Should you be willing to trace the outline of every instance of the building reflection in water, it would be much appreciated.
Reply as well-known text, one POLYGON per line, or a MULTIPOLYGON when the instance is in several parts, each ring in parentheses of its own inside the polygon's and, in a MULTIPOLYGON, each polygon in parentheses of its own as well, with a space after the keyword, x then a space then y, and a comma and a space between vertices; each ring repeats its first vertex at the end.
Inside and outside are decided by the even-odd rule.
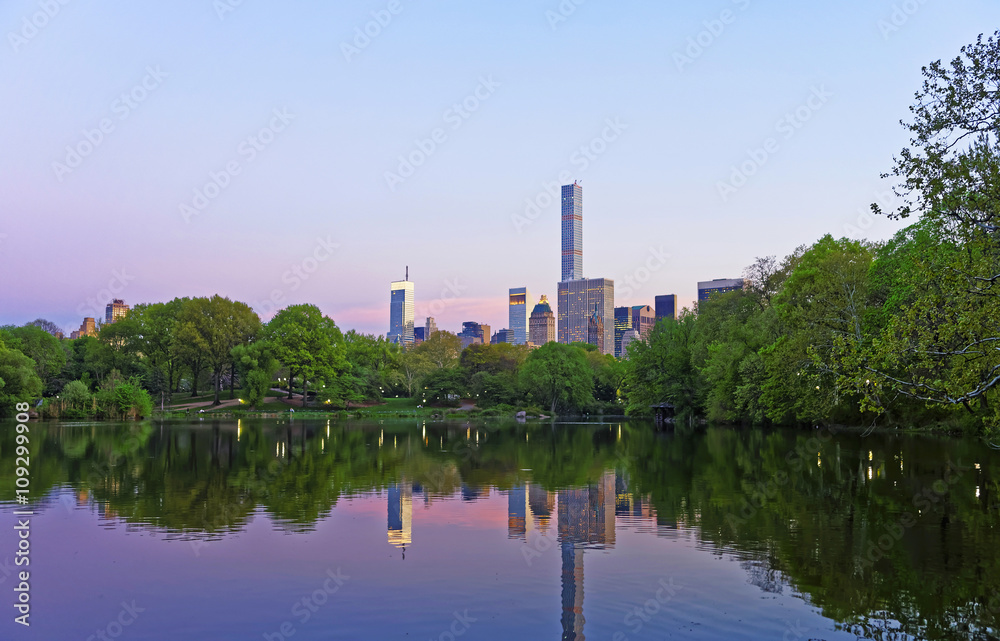
POLYGON ((407 483, 391 484, 388 488, 388 543, 402 549, 404 560, 406 546, 412 542, 412 515, 413 487, 407 483))
MULTIPOLYGON (((550 492, 541 486, 529 483, 514 486, 508 492, 508 538, 528 540, 531 535, 548 536, 553 512, 557 513, 557 539, 561 553, 561 609, 562 639, 569 641, 584 641, 584 551, 588 549, 605 549, 615 546, 615 516, 655 518, 649 504, 629 491, 629 477, 607 470, 597 482, 583 487, 550 492)), ((414 492, 421 493, 420 487, 401 481, 388 487, 388 543, 404 550, 412 541, 412 505, 414 492)), ((472 488, 463 484, 459 497, 466 502, 489 496, 489 487, 472 488)))

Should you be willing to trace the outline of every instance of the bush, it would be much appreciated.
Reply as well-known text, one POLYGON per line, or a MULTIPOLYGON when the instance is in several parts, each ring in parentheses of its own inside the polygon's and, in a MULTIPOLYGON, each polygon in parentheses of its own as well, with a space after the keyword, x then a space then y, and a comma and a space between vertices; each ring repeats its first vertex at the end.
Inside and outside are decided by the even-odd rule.
POLYGON ((149 395, 135 379, 122 379, 112 375, 97 394, 97 409, 98 417, 116 420, 127 419, 125 418, 137 419, 149 416, 152 412, 152 401, 149 395))

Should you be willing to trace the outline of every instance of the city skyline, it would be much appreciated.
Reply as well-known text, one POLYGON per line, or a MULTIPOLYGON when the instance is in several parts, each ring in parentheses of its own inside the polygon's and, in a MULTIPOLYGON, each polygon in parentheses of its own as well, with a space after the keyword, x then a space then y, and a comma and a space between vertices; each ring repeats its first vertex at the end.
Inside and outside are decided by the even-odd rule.
POLYGON ((17 0, 0 6, 0 26, 8 36, 0 52, 0 79, 18 99, 0 128, 6 154, 0 161, 0 187, 9 196, 0 228, 0 324, 22 324, 42 316, 69 332, 117 297, 134 304, 217 294, 249 303, 266 320, 288 304, 313 303, 345 329, 385 334, 385 286, 406 262, 418 273, 415 317, 435 316, 443 329, 470 319, 505 328, 502 301, 512 285, 554 296, 551 275, 562 267, 550 246, 561 230, 559 186, 579 180, 588 190, 588 229, 588 274, 604 274, 618 285, 615 305, 652 305, 655 296, 676 292, 678 308, 692 306, 698 281, 737 276, 758 256, 784 256, 826 234, 883 240, 903 225, 869 213, 872 201, 892 205, 891 183, 878 178, 909 138, 902 126, 925 64, 952 56, 1000 18, 1000 8, 969 1, 902 12, 894 1, 848 2, 809 12, 792 3, 723 2, 718 6, 670 6, 642 1, 623 7, 575 4, 570 16, 553 6, 514 1, 501 7, 401 4, 385 26, 373 21, 386 2, 286 7, 180 1, 167 6, 65 5, 34 30, 23 27, 40 10, 37 2, 17 0), (295 47, 250 45, 263 42, 296 42, 295 47))

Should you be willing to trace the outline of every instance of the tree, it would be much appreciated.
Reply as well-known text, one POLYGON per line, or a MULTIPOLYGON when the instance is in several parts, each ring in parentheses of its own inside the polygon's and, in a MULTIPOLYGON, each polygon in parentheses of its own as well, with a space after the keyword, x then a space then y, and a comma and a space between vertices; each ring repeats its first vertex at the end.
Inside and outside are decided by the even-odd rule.
POLYGON ((179 329, 174 339, 188 344, 180 349, 191 361, 198 359, 190 353, 196 349, 202 352, 205 363, 212 373, 214 381, 214 405, 221 404, 220 398, 222 375, 226 367, 232 363, 232 350, 236 345, 248 343, 260 328, 259 318, 247 304, 215 295, 211 298, 195 298, 183 304, 178 315, 179 329))
POLYGON ((1000 383, 1000 230, 1000 142, 1000 31, 984 41, 981 34, 975 43, 964 47, 949 66, 937 61, 923 68, 924 82, 914 99, 912 123, 902 123, 911 133, 910 146, 904 148, 885 177, 899 180, 894 189, 903 202, 895 211, 884 212, 875 204, 873 210, 898 219, 920 214, 925 225, 908 244, 897 242, 893 251, 916 251, 910 274, 920 280, 907 279, 912 288, 903 306, 889 315, 871 354, 844 345, 841 358, 854 370, 845 372, 845 381, 864 394, 866 405, 882 408, 885 396, 898 393, 934 406, 963 407, 973 414, 977 404, 985 420, 995 426, 1000 425, 1000 414, 988 401, 1000 383))
POLYGON ((6 336, 6 342, 10 347, 18 350, 34 362, 36 372, 43 385, 43 391, 49 391, 53 394, 57 393, 61 388, 61 384, 49 390, 50 383, 60 375, 66 362, 66 355, 59 340, 39 326, 30 324, 20 327, 6 327, 1 330, 6 336))
POLYGON ((63 333, 61 328, 53 322, 43 318, 39 318, 29 323, 29 325, 36 326, 42 329, 53 336, 58 337, 57 335, 63 333))
POLYGON ((650 415, 650 406, 666 402, 673 403, 679 414, 693 414, 700 409, 704 386, 702 376, 692 361, 692 350, 697 329, 697 317, 690 312, 682 313, 679 319, 666 318, 657 323, 645 341, 634 341, 628 347, 623 386, 626 403, 626 412, 630 415, 650 415))
POLYGON ((137 304, 129 312, 127 317, 138 326, 136 346, 138 350, 148 361, 148 367, 152 370, 162 370, 166 381, 167 392, 176 392, 180 378, 180 360, 177 352, 171 346, 180 310, 188 299, 176 298, 167 303, 137 304))
POLYGON ((242 399, 253 409, 266 398, 280 364, 274 353, 274 347, 267 340, 258 340, 252 343, 236 345, 232 351, 233 361, 239 371, 242 384, 242 399))
POLYGON ((550 408, 551 413, 555 414, 557 408, 566 409, 583 409, 592 401, 593 375, 586 359, 584 350, 574 346, 551 342, 531 352, 528 356, 520 373, 520 381, 522 386, 531 396, 550 408))
POLYGON ((18 350, 6 346, 2 334, 0 334, 0 417, 8 417, 13 415, 16 404, 31 401, 38 397, 42 390, 42 382, 37 373, 36 363, 18 350))
POLYGON ((274 346, 275 354, 282 364, 289 369, 289 398, 291 398, 291 380, 300 375, 302 384, 303 406, 306 402, 309 381, 313 380, 329 386, 340 385, 342 376, 347 369, 343 335, 333 320, 322 314, 318 308, 312 305, 294 305, 280 311, 267 325, 263 333, 265 338, 274 346))

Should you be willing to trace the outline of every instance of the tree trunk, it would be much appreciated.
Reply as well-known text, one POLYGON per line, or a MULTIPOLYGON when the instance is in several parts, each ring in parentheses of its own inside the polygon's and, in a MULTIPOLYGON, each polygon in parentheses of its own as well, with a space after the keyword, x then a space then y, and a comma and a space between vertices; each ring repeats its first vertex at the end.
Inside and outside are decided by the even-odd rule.
POLYGON ((220 398, 221 384, 221 374, 222 368, 217 368, 214 373, 215 382, 214 387, 214 399, 213 406, 217 406, 221 404, 220 398))
POLYGON ((230 400, 235 398, 234 394, 235 376, 235 362, 230 363, 230 400))
POLYGON ((200 371, 193 366, 191 367, 192 373, 192 391, 191 396, 194 397, 198 395, 197 392, 198 380, 200 371))
POLYGON ((303 375, 303 401, 302 405, 303 409, 306 407, 308 382, 303 375))
POLYGON ((287 395, 288 400, 292 400, 293 396, 292 391, 292 382, 294 378, 294 371, 289 368, 288 391, 288 397, 287 395))

